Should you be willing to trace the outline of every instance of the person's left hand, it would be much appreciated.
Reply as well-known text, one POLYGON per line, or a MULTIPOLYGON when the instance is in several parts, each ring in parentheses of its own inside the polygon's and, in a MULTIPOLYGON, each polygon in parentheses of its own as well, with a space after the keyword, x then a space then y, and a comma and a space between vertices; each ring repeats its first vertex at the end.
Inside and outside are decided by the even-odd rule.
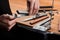
POLYGON ((16 20, 13 16, 6 14, 4 14, 0 16, 0 25, 2 26, 0 26, 2 29, 5 28, 9 30, 7 31, 11 30, 11 28, 16 24, 16 20))

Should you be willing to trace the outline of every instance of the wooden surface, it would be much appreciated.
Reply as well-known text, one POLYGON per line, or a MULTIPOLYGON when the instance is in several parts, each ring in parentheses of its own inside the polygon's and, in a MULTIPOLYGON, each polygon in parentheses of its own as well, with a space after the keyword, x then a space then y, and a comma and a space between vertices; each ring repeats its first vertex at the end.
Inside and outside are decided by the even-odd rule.
MULTIPOLYGON (((27 7, 26 3, 27 5, 26 0, 9 0, 9 2, 12 13, 16 13, 16 10, 26 10, 27 8, 27 7)), ((40 6, 48 6, 52 5, 52 0, 40 0, 39 2, 40 6)), ((56 9, 60 11, 60 0, 54 0, 54 9, 56 9)))
MULTIPOLYGON (((26 10, 27 8, 26 4, 26 0, 9 0, 10 6, 12 13, 16 13, 16 10, 26 10)), ((60 34, 60 32, 58 32, 58 21, 60 18, 60 14, 56 14, 55 12, 54 16, 54 20, 52 20, 51 25, 51 30, 48 30, 59 34, 60 34)), ((49 5, 47 6, 51 5, 52 0, 40 0, 40 6, 49 5)), ((54 3, 54 8, 56 8, 59 12, 60 10, 60 0, 55 0, 54 3)), ((19 18, 16 20, 20 20, 17 22, 19 22, 24 18, 19 18)))
POLYGON ((51 21, 51 30, 48 30, 52 32, 57 33, 57 34, 60 34, 60 32, 58 32, 59 26, 60 25, 59 22, 60 22, 60 14, 54 14, 54 19, 51 21), (59 25, 58 25, 59 24, 59 25))

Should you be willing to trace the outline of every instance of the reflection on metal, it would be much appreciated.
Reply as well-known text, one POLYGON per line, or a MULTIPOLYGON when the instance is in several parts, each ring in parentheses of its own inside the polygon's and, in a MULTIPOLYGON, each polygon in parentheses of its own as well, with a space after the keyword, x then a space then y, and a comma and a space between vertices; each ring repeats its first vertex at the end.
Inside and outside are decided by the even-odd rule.
POLYGON ((50 22, 51 18, 48 18, 36 24, 33 28, 33 29, 37 29, 43 31, 45 31, 49 29, 50 27, 50 22), (42 25, 43 23, 44 25, 42 25), (44 23, 45 23, 46 24, 44 24, 44 23))

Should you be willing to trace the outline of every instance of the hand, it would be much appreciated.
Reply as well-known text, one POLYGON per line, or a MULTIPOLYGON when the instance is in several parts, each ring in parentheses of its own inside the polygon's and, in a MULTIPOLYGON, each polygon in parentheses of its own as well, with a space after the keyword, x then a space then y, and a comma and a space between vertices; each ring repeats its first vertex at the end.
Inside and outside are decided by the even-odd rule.
POLYGON ((4 28, 8 30, 8 31, 12 29, 11 28, 16 24, 16 20, 13 16, 6 14, 4 14, 0 16, 0 24, 1 28, 4 28))
POLYGON ((27 4, 29 15, 36 15, 38 13, 39 7, 39 0, 28 0, 27 3, 27 4))

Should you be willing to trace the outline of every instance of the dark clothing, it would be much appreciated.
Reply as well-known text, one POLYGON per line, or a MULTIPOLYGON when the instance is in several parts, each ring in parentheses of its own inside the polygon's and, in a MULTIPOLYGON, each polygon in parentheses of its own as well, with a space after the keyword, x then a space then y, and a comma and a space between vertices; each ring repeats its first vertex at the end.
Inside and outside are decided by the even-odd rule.
POLYGON ((0 0, 0 15, 5 14, 12 14, 11 11, 9 3, 9 0, 0 0))
POLYGON ((18 39, 16 38, 23 40, 30 40, 28 39, 32 40, 36 40, 34 39, 39 40, 44 40, 44 35, 42 33, 38 33, 37 29, 36 32, 32 31, 31 30, 33 29, 28 29, 20 26, 19 27, 17 23, 10 31, 4 31, 0 30, 0 38, 5 38, 5 39, 9 38, 12 39, 10 38, 18 39))
MULTIPOLYGON (((9 0, 0 0, 0 15, 2 15, 2 14, 12 14, 11 9, 10 9, 9 0)), ((16 30, 18 27, 17 28, 14 26, 14 28, 13 31, 7 31, 7 30, 1 28, 2 26, 0 26, 0 38, 9 38, 10 36, 11 38, 14 37, 14 29, 16 30), (15 29, 16 28, 16 29, 15 29), (12 33, 13 32, 13 33, 12 33)))

